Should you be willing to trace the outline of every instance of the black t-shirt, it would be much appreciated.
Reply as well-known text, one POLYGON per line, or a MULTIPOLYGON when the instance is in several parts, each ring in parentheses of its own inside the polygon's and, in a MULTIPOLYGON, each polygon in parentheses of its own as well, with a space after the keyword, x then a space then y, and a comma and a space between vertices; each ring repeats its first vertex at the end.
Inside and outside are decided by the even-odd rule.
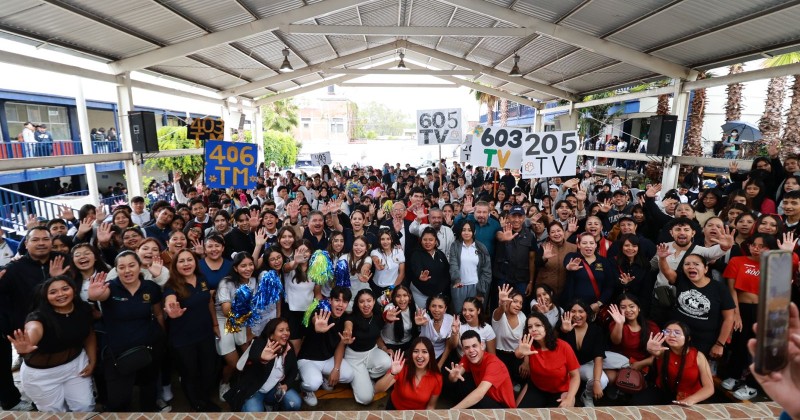
POLYGON ((153 315, 153 305, 160 305, 162 300, 162 292, 160 287, 151 280, 142 280, 141 284, 134 294, 130 293, 122 284, 118 278, 108 281, 110 294, 106 301, 100 303, 103 313, 103 324, 106 334, 107 344, 114 354, 119 354, 134 347, 146 345, 151 345, 158 339, 160 327, 153 315))
POLYGON ((735 305, 728 288, 721 283, 712 280, 706 286, 699 288, 680 273, 675 284, 677 295, 677 303, 673 311, 673 318, 685 322, 691 329, 692 345, 702 352, 707 354, 717 340, 722 322, 722 311, 735 309, 735 305))
MULTIPOLYGON (((213 327, 216 323, 216 319, 212 319, 209 305, 211 294, 206 280, 201 277, 197 277, 197 288, 188 283, 185 285, 190 294, 184 299, 178 298, 181 307, 186 309, 182 316, 175 318, 167 318, 169 322, 169 339, 172 347, 181 347, 197 343, 214 337, 213 327)), ((164 291, 164 297, 177 294, 172 288, 166 287, 164 291)))
POLYGON ((313 323, 313 316, 305 333, 305 338, 299 354, 298 359, 321 361, 327 360, 334 356, 335 351, 340 341, 339 333, 344 332, 344 326, 345 318, 343 317, 334 319, 332 315, 328 322, 335 324, 331 329, 324 333, 319 333, 315 331, 313 323))
POLYGON ((354 351, 361 352, 368 351, 375 347, 384 325, 384 320, 380 314, 375 314, 369 319, 364 318, 360 313, 354 313, 347 319, 353 323, 353 336, 356 340, 348 346, 354 351))
POLYGON ((569 333, 563 333, 560 328, 560 320, 556 327, 556 331, 558 331, 558 337, 568 343, 574 351, 580 365, 582 365, 594 360, 597 356, 605 358, 605 352, 606 348, 604 334, 600 327, 592 323, 588 323, 588 328, 583 339, 581 348, 578 349, 575 331, 574 327, 569 333))
POLYGON ((84 348, 84 343, 90 331, 92 320, 90 307, 85 304, 76 304, 74 310, 69 314, 64 314, 54 313, 48 317, 44 315, 39 311, 31 312, 27 317, 26 322, 33 321, 40 321, 43 325, 43 335, 37 346, 36 354, 50 354, 72 349, 80 353, 80 349, 84 348))

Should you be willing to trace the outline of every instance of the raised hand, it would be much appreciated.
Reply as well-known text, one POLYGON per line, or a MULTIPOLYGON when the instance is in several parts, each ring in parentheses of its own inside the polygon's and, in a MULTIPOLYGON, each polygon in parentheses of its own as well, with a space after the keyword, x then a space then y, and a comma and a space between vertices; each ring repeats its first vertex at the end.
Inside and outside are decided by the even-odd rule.
POLYGON ((635 279, 635 276, 633 276, 627 273, 622 273, 621 272, 619 281, 620 279, 621 284, 626 285, 631 282, 635 279))
POLYGON ((512 290, 511 285, 507 284, 498 287, 498 300, 500 305, 508 304, 513 300, 509 296, 512 290))
POLYGON ((545 302, 545 301, 543 297, 539 297, 535 302, 534 307, 535 310, 540 313, 544 314, 545 313, 549 311, 548 306, 545 302))
POLYGON ((568 219, 568 221, 567 232, 568 236, 578 231, 578 221, 576 217, 572 217, 568 219))
POLYGON ((396 218, 394 219, 393 220, 393 227, 396 233, 403 233, 404 223, 402 218, 396 218))
POLYGON ((26 224, 26 229, 29 230, 39 225, 39 223, 36 215, 34 214, 29 214, 26 224))
POLYGON ((345 330, 341 333, 339 333, 340 340, 346 345, 350 345, 351 344, 355 341, 355 337, 353 336, 352 335, 352 331, 348 330, 345 330))
POLYGON ((663 185, 659 184, 655 184, 648 187, 645 192, 645 196, 646 196, 650 198, 655 198, 661 190, 663 185))
POLYGON ((65 205, 60 208, 60 217, 65 220, 69 221, 75 219, 74 213, 73 209, 68 206, 69 205, 65 205))
POLYGON ((605 199, 605 200, 599 203, 599 206, 600 212, 606 213, 610 211, 612 207, 612 200, 610 199, 605 199))
POLYGON ((34 345, 31 341, 26 331, 20 329, 16 329, 12 335, 7 336, 7 338, 14 347, 17 353, 21 355, 29 354, 38 349, 38 346, 34 345))
POLYGON ((542 258, 548 260, 556 257, 557 254, 554 245, 550 242, 548 241, 544 243, 543 248, 542 258))
POLYGON ((586 190, 585 190, 579 186, 577 191, 575 192, 575 196, 579 203, 580 202, 585 202, 587 195, 586 190))
POLYGON ((422 326, 428 323, 429 321, 428 317, 427 317, 424 309, 418 309, 415 314, 414 319, 415 324, 418 326, 422 326))
POLYGON ((248 222, 250 230, 253 231, 259 227, 261 220, 259 216, 259 210, 253 209, 250 212, 248 219, 248 222))
POLYGON ((392 359, 390 370, 391 375, 395 375, 399 374, 402 370, 404 366, 405 360, 404 355, 402 351, 398 351, 393 353, 391 357, 392 359))
POLYGON ((296 249, 295 252, 294 256, 294 260, 296 264, 302 264, 307 262, 309 258, 307 254, 308 254, 308 250, 306 246, 302 245, 296 249))
POLYGON ((725 251, 730 250, 735 242, 734 235, 731 230, 729 226, 724 226, 723 231, 716 237, 709 239, 713 243, 719 244, 721 249, 725 251))
POLYGON ((281 348, 280 344, 275 341, 269 340, 267 344, 262 351, 261 356, 261 360, 267 362, 275 359, 280 353, 281 348))
POLYGON ((777 140, 772 140, 768 145, 768 156, 772 158, 773 157, 777 157, 779 153, 779 149, 778 147, 779 145, 777 140))
POLYGON ((299 213, 299 203, 296 202, 298 201, 291 201, 286 207, 287 213, 290 219, 296 219, 299 213))
POLYGON ((612 304, 610 305, 609 306, 609 313, 611 316, 614 322, 619 325, 623 325, 625 321, 625 319, 624 315, 620 312, 619 308, 616 304, 612 304))
POLYGON ((450 367, 445 367, 445 369, 449 374, 451 381, 455 381, 456 380, 464 382, 465 380, 463 376, 464 371, 464 367, 459 364, 452 362, 450 367))
POLYGON ((581 259, 579 258, 574 258, 569 261, 569 263, 564 267, 569 271, 577 271, 583 268, 583 263, 581 259))
POLYGON ((69 266, 64 264, 65 262, 65 258, 61 254, 50 260, 49 267, 49 271, 50 277, 54 277, 58 276, 63 275, 68 272, 69 266))
POLYGON ((789 230, 789 232, 783 234, 783 240, 778 240, 778 245, 779 249, 786 251, 792 252, 794 250, 795 244, 796 239, 793 232, 789 230))
POLYGON ((646 348, 648 352, 654 355, 658 356, 664 351, 670 350, 669 348, 664 346, 663 344, 666 339, 666 337, 663 333, 659 332, 655 334, 650 333, 646 348))
POLYGON ((105 293, 108 289, 108 284, 106 283, 107 273, 103 272, 98 272, 91 277, 88 289, 88 298, 91 300, 97 300, 101 298, 105 293))
POLYGON ((390 308, 385 311, 384 313, 384 317, 387 322, 395 322, 401 319, 401 311, 399 308, 393 307, 395 308, 390 308))
POLYGON ((313 322, 315 331, 319 333, 324 333, 330 330, 335 324, 331 323, 328 323, 332 312, 320 310, 314 316, 313 322))
POLYGON ((83 219, 78 227, 77 236, 84 237, 90 232, 92 231, 92 225, 95 220, 92 216, 88 216, 83 219))
POLYGON ((538 354, 538 352, 533 348, 534 340, 532 336, 526 333, 519 342, 518 349, 519 353, 523 354, 523 356, 528 356, 534 354, 538 354))
POLYGON ((455 336, 456 337, 460 335, 460 316, 455 316, 451 327, 451 336, 455 336))
POLYGON ((564 332, 568 332, 572 330, 574 326, 573 327, 572 320, 572 315, 570 311, 566 311, 562 314, 561 319, 561 330, 564 332))
POLYGON ((168 316, 173 319, 181 317, 185 313, 187 309, 185 308, 181 308, 180 303, 176 301, 170 302, 166 304, 164 309, 168 316))
POLYGON ((267 240, 267 235, 266 228, 260 228, 255 234, 255 243, 257 248, 259 248, 266 244, 267 240))
POLYGON ((512 228, 510 223, 504 223, 504 226, 502 231, 498 239, 501 241, 506 242, 513 240, 518 234, 518 233, 513 233, 512 228))
POLYGON ((198 239, 194 239, 193 241, 192 239, 192 249, 195 253, 199 255, 203 255, 204 253, 204 249, 202 241, 198 239))
POLYGON ((429 281, 431 277, 430 274, 429 270, 422 270, 419 276, 419 280, 425 282, 429 281))
POLYGON ((101 223, 97 230, 97 239, 99 244, 105 245, 110 243, 113 235, 112 229, 111 231, 112 224, 108 222, 103 222, 105 223, 101 223))
POLYGON ((96 219, 97 220, 101 222, 105 220, 107 216, 105 212, 105 205, 101 203, 100 202, 97 206, 95 211, 96 219))
POLYGON ((657 245, 657 254, 659 258, 666 258, 670 256, 672 252, 671 251, 668 244, 666 243, 661 243, 657 245))
POLYGON ((368 283, 370 279, 371 274, 370 269, 368 265, 364 265, 359 273, 358 280, 363 283, 368 283))
POLYGON ((385 219, 386 214, 385 210, 383 206, 381 206, 378 210, 376 216, 379 222, 385 219))
POLYGON ((160 275, 163 267, 163 261, 159 254, 157 254, 153 256, 151 265, 148 269, 154 278, 160 275))
POLYGON ((466 196, 464 199, 463 205, 462 209, 463 213, 472 213, 474 210, 474 198, 471 196, 466 196))

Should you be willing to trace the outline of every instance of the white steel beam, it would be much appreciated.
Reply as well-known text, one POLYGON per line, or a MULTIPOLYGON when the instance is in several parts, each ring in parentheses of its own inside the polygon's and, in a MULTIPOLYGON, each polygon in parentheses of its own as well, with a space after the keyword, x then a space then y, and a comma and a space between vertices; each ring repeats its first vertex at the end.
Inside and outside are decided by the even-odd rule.
POLYGON ((327 68, 337 67, 340 66, 377 55, 396 50, 405 46, 405 41, 397 41, 364 50, 351 54, 299 69, 289 73, 283 73, 267 78, 258 80, 220 92, 218 93, 223 97, 236 96, 272 85, 288 81, 300 77, 322 71, 327 68))
MULTIPOLYGON (((675 91, 674 87, 668 86, 649 90, 619 95, 606 98, 598 99, 585 102, 578 102, 574 103, 574 108, 579 109, 598 105, 621 102, 649 97, 659 96, 663 94, 673 94, 675 91)), ((569 105, 554 107, 541 110, 542 114, 549 114, 558 113, 571 110, 569 105)))
POLYGON ((426 83, 369 83, 350 82, 346 83, 339 83, 338 85, 342 87, 352 87, 375 88, 458 88, 459 84, 426 83))
POLYGON ((141 69, 161 63, 177 57, 186 56, 225 43, 229 43, 265 32, 276 30, 282 25, 330 14, 351 7, 370 2, 375 0, 329 0, 304 6, 284 12, 280 14, 204 35, 185 41, 159 48, 155 50, 119 60, 109 64, 114 72, 118 74, 128 71, 141 69))
POLYGON ((493 4, 483 0, 441 0, 442 2, 516 25, 532 29, 541 34, 632 65, 674 78, 685 79, 689 78, 691 69, 663 59, 590 35, 584 32, 561 25, 552 23, 493 4))
POLYGON ((362 75, 397 75, 402 76, 406 75, 457 76, 470 76, 475 77, 479 75, 480 73, 476 71, 466 70, 443 70, 421 69, 408 69, 404 70, 398 69, 344 69, 331 68, 322 70, 322 73, 329 74, 362 75))
POLYGON ((280 27, 282 32, 290 34, 319 34, 389 36, 431 36, 435 37, 444 36, 487 37, 524 37, 536 34, 534 30, 522 27, 516 28, 468 27, 427 27, 415 26, 411 27, 342 25, 305 25, 291 24, 280 27))
POLYGON ((486 86, 473 82, 450 76, 436 76, 443 80, 458 84, 471 89, 491 94, 498 97, 507 99, 514 102, 532 107, 539 110, 543 105, 541 102, 532 101, 532 100, 515 95, 511 93, 486 86))
POLYGON ((541 83, 520 77, 512 77, 505 73, 496 69, 490 68, 468 60, 410 42, 407 42, 406 49, 431 57, 460 66, 465 67, 508 82, 517 84, 545 94, 573 101, 578 99, 573 93, 541 83))
POLYGON ((698 89, 752 81, 800 74, 800 63, 786 65, 743 72, 741 73, 687 82, 683 84, 683 91, 688 92, 698 89))

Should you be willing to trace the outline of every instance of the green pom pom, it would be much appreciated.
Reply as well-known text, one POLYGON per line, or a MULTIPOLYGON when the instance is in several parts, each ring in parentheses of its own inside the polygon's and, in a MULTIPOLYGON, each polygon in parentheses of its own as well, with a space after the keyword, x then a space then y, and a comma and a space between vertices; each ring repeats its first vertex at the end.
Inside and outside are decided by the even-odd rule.
POLYGON ((319 300, 315 298, 306 310, 304 314, 302 322, 303 326, 308 327, 309 325, 310 320, 317 308, 319 304, 319 300))

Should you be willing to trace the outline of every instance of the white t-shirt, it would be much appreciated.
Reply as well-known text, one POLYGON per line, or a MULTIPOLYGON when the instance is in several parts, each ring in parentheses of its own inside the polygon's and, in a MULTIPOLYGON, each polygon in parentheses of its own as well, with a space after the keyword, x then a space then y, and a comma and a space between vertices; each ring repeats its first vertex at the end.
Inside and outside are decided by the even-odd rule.
MULTIPOLYGON (((399 345, 411 341, 411 332, 413 324, 412 315, 408 307, 403 311, 401 311, 400 316, 402 320, 404 333, 402 340, 398 342, 394 338, 394 322, 386 322, 381 332, 381 337, 386 344, 399 345)), ((384 312, 390 310, 394 310, 396 307, 392 302, 384 307, 384 312)))
POLYGON ((519 321, 517 328, 512 329, 509 324, 507 316, 504 312, 499 322, 492 317, 492 327, 496 335, 496 346, 497 350, 508 351, 514 351, 518 346, 524 332, 526 321, 526 317, 521 311, 517 316, 519 321))
POLYGON ((478 283, 479 278, 478 271, 478 267, 480 263, 480 259, 475 242, 468 246, 462 243, 461 250, 459 271, 460 281, 463 285, 473 285, 478 283))
POLYGON ((383 270, 379 270, 376 268, 373 281, 377 286, 384 287, 388 287, 394 284, 398 277, 400 264, 405 264, 405 257, 403 251, 394 247, 390 255, 385 254, 380 250, 373 250, 370 255, 379 259, 385 266, 383 270))
POLYGON ((284 274, 285 282, 284 284, 286 299, 290 311, 306 311, 314 298, 314 289, 315 283, 309 280, 299 283, 295 282, 295 275, 294 270, 284 274))
MULTIPOLYGON (((460 326, 460 335, 462 335, 467 331, 471 330, 476 332, 480 335, 482 343, 485 345, 489 341, 496 339, 496 335, 492 327, 487 324, 477 327, 473 327, 463 322, 460 326)), ((459 340, 457 349, 459 356, 463 356, 463 349, 459 340)))
POLYGON ((259 392, 266 393, 272 390, 278 384, 283 380, 285 376, 284 369, 284 359, 282 355, 276 357, 274 364, 269 376, 265 382, 260 389, 259 392))
POLYGON ((445 349, 447 340, 451 334, 454 317, 449 314, 444 314, 443 320, 438 332, 434 328, 434 322, 426 312, 425 316, 428 321, 426 324, 420 327, 420 336, 429 338, 433 344, 436 358, 439 358, 443 353, 445 349))
MULTIPOLYGON (((215 305, 216 309, 216 314, 218 319, 222 320, 226 319, 226 314, 223 314, 221 305, 224 303, 231 303, 235 296, 236 292, 240 286, 240 284, 230 281, 222 280, 217 288, 215 305)), ((247 284, 252 293, 255 293, 256 285, 256 278, 251 277, 247 284)))

